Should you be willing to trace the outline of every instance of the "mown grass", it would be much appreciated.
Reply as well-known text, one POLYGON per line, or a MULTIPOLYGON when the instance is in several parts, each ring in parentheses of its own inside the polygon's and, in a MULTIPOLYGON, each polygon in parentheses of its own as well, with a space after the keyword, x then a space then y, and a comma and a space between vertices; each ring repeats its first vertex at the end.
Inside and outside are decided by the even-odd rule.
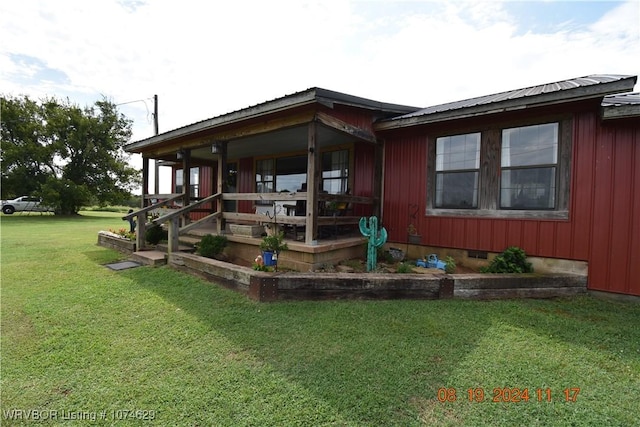
MULTIPOLYGON (((90 212, 74 219, 49 216, 1 217, 2 425, 21 425, 29 422, 7 419, 8 410, 23 409, 96 413, 99 425, 119 424, 117 410, 151 410, 157 425, 196 426, 277 425, 356 425, 472 425, 575 425, 638 426, 637 408, 640 391, 640 305, 585 297, 571 299, 480 302, 464 301, 360 301, 256 303, 237 293, 167 268, 138 268, 114 273, 102 265, 122 258, 119 253, 95 246, 98 230, 123 227, 118 213, 90 212), (494 387, 529 388, 530 401, 492 403, 494 387), (438 389, 456 389, 456 401, 439 402, 438 389), (469 402, 467 389, 484 389, 484 402, 469 402), (537 402, 536 389, 551 389, 552 402, 537 402), (576 402, 566 402, 563 389, 580 388, 576 402)), ((128 419, 128 424, 141 425, 149 421, 128 419)), ((65 425, 84 425, 87 421, 66 421, 65 425)), ((43 425, 61 422, 47 419, 43 425)))

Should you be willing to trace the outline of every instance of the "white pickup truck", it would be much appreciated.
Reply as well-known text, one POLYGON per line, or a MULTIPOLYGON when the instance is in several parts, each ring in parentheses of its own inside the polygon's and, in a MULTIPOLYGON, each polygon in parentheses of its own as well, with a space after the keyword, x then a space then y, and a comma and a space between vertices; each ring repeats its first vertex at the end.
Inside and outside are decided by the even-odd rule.
POLYGON ((1 200, 1 209, 3 213, 9 215, 15 212, 46 212, 51 211, 51 209, 41 204, 41 199, 37 197, 27 196, 22 196, 12 200, 1 200))

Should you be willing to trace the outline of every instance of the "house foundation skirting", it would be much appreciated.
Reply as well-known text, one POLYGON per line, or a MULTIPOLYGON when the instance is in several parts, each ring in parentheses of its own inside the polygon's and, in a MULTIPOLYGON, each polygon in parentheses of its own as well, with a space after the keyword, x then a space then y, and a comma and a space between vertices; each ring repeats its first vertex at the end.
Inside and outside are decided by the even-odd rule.
MULTIPOLYGON (((315 246, 306 245, 298 242, 286 241, 290 250, 280 252, 278 259, 278 265, 283 268, 304 272, 314 271, 330 265, 334 265, 346 259, 360 258, 366 254, 366 244, 364 238, 355 238, 331 240, 322 242, 315 246)), ((231 259, 240 261, 246 265, 251 265, 261 252, 259 248, 260 239, 234 235, 227 235, 228 243, 224 253, 231 259)))

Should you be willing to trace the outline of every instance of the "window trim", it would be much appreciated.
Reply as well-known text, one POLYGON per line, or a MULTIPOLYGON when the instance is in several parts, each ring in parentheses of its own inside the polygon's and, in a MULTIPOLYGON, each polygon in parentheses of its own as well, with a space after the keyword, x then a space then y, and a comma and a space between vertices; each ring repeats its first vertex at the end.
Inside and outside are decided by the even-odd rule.
POLYGON ((500 172, 500 179, 499 208, 502 210, 540 210, 555 211, 557 206, 558 186, 558 182, 559 178, 558 173, 560 167, 559 148, 561 135, 560 134, 560 124, 557 120, 550 122, 532 125, 518 126, 501 129, 500 172), (503 207, 503 180, 506 171, 517 171, 532 170, 535 169, 553 169, 553 186, 554 190, 553 199, 553 207, 536 208, 528 207, 519 208, 515 207, 503 207), (542 163, 504 166, 504 155, 505 131, 509 130, 530 128, 534 126, 545 126, 548 125, 556 125, 555 134, 556 139, 555 142, 555 163, 542 163))
MULTIPOLYGON (((328 178, 320 177, 320 185, 324 185, 325 179, 328 180, 346 179, 347 190, 352 192, 354 176, 354 148, 353 144, 342 144, 323 148, 320 152, 321 157, 326 153, 338 151, 346 151, 348 158, 348 172, 346 177, 342 176, 338 178, 328 178)), ((257 192, 257 185, 258 181, 256 181, 257 161, 270 160, 273 162, 274 181, 273 179, 274 190, 275 192, 276 183, 277 179, 276 160, 280 158, 293 157, 302 155, 306 155, 306 151, 295 151, 291 152, 278 153, 277 155, 262 156, 254 157, 253 162, 253 185, 256 192, 257 192)))
MULTIPOLYGON (((190 171, 190 185, 189 197, 194 198, 199 198, 200 190, 200 166, 191 166, 190 171), (193 173, 196 168, 198 177, 197 182, 191 181, 193 177, 193 173)), ((183 193, 183 189, 184 183, 178 184, 179 178, 182 180, 182 174, 183 168, 182 167, 174 169, 174 189, 176 193, 183 193), (177 189, 180 187, 180 190, 177 189)))
POLYGON ((434 154, 435 161, 434 165, 435 171, 434 188, 433 186, 434 194, 433 204, 435 209, 453 209, 476 210, 479 206, 480 188, 481 184, 480 177, 481 162, 480 155, 481 155, 480 148, 482 134, 479 132, 467 132, 453 135, 441 136, 435 138, 435 156, 434 154), (437 161, 438 153, 438 139, 448 137, 476 135, 477 134, 480 138, 478 145, 478 149, 477 168, 447 169, 438 170, 438 159, 437 161), (442 176, 452 174, 460 174, 462 173, 473 173, 477 174, 476 178, 477 184, 475 199, 475 205, 467 207, 452 207, 445 204, 441 206, 435 206, 437 203, 437 191, 438 175, 442 176))
POLYGON ((570 183, 572 164, 573 143, 572 118, 565 115, 540 118, 533 120, 526 120, 503 122, 490 127, 465 129, 460 129, 445 133, 430 134, 427 139, 427 205, 425 211, 426 216, 440 216, 494 218, 540 219, 569 220, 570 183), (559 126, 558 137, 558 162, 556 172, 556 209, 516 209, 500 208, 500 182, 502 129, 557 122, 559 126), (435 208, 436 175, 436 141, 438 137, 470 133, 481 132, 480 153, 480 169, 478 203, 478 208, 473 209, 435 208))

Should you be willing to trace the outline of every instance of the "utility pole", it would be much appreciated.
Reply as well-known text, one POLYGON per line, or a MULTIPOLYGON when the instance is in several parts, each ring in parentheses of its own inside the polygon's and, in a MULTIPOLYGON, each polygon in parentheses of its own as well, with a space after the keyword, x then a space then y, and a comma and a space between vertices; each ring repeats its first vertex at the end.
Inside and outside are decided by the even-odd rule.
POLYGON ((156 94, 153 99, 154 99, 154 111, 153 115, 154 119, 154 135, 158 135, 159 131, 158 122, 158 95, 156 94))
MULTIPOLYGON (((157 158, 154 161, 154 194, 159 194, 159 188, 160 184, 159 175, 159 162, 157 158)), ((154 123, 154 135, 158 135, 159 131, 158 122, 158 95, 156 94, 153 99, 154 99, 154 111, 153 115, 154 123)))

